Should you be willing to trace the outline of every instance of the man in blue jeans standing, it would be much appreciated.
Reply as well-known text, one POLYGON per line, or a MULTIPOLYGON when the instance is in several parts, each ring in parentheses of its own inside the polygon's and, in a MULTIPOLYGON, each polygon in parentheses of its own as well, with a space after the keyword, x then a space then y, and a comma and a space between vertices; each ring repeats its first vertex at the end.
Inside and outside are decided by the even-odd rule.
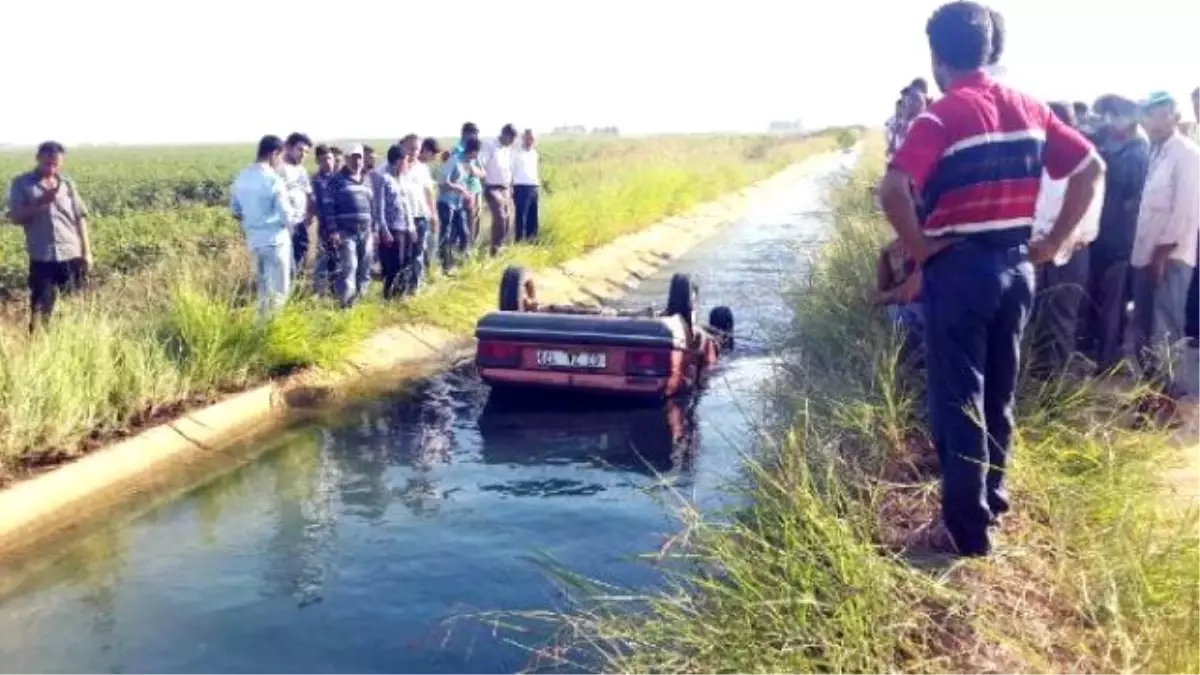
POLYGON ((379 225, 375 217, 374 194, 371 181, 365 171, 364 146, 355 143, 345 151, 345 166, 329 180, 327 197, 323 200, 321 220, 330 231, 322 233, 322 238, 337 255, 334 289, 343 308, 351 307, 365 292, 369 282, 376 249, 376 237, 379 225))
POLYGON ((972 556, 987 555, 992 548, 988 530, 1009 507, 1003 481, 1010 450, 1020 344, 1033 300, 1034 265, 1051 259, 1079 223, 1105 167, 1086 138, 1053 116, 1046 104, 992 80, 984 70, 994 63, 994 43, 1005 40, 987 7, 971 2, 953 2, 938 9, 926 24, 935 79, 945 95, 916 118, 880 185, 881 202, 906 251, 921 268, 926 327, 926 348, 930 424, 942 472, 942 517, 956 553, 972 556), (1068 179, 1061 211, 1047 237, 1031 244, 1033 217, 1043 168, 1054 179, 1068 179), (926 219, 919 221, 911 189, 918 189, 926 219))

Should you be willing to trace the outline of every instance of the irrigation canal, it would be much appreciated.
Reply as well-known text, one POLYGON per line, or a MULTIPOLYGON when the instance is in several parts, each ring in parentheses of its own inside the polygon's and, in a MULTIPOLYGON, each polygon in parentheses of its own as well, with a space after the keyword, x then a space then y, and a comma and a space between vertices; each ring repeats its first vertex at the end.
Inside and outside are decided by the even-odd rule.
POLYGON ((670 273, 689 272, 700 286, 703 313, 718 303, 734 308, 739 342, 705 392, 692 405, 635 412, 592 411, 483 415, 487 392, 468 366, 433 378, 402 395, 369 403, 327 422, 306 424, 273 438, 257 461, 205 483, 168 504, 80 538, 39 569, 9 583, 0 603, 0 670, 12 672, 510 672, 527 666, 530 654, 466 615, 487 610, 528 610, 561 607, 561 597, 544 564, 546 557, 577 573, 620 584, 643 586, 656 583, 658 571, 632 557, 658 549, 677 528, 671 509, 679 494, 710 510, 723 502, 722 484, 737 473, 741 450, 752 444, 755 395, 772 372, 767 338, 791 319, 780 291, 820 236, 823 181, 854 160, 849 154, 815 159, 809 177, 778 202, 758 204, 743 218, 623 299, 621 305, 665 304, 670 273))

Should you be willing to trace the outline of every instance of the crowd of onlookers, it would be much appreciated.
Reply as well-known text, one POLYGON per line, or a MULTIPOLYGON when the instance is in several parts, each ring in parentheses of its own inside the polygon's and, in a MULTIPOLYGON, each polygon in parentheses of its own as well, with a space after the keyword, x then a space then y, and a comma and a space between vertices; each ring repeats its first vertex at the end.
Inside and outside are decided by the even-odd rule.
MULTIPOLYGON (((1138 101, 1109 93, 1092 104, 1045 103, 1003 84, 995 75, 1007 40, 1003 16, 986 6, 963 0, 943 5, 925 26, 940 98, 931 99, 923 78, 905 87, 886 126, 888 169, 877 190, 879 202, 898 237, 879 253, 876 298, 906 335, 905 351, 925 373, 931 435, 941 466, 944 531, 955 552, 980 556, 992 550, 990 533, 1010 507, 1003 480, 1011 444, 1017 378, 1028 324, 1029 373, 1045 381, 1072 371, 1074 364, 1095 364, 1095 374, 1110 374, 1125 362, 1155 391, 1138 408, 1144 419, 1172 422, 1184 388, 1172 370, 1183 350, 1195 361, 1197 306, 1197 258, 1200 253, 1200 158, 1195 125, 1182 122, 1182 107, 1172 95, 1160 91, 1138 101)), ((1190 113, 1200 119, 1200 89, 1192 92, 1190 113)))
MULTIPOLYGON (((407 134, 380 156, 371 146, 355 143, 341 147, 314 143, 308 136, 295 132, 284 139, 270 134, 260 140, 255 161, 238 175, 231 186, 230 208, 241 227, 253 260, 261 313, 270 314, 287 301, 296 280, 311 272, 315 292, 332 293, 343 307, 349 307, 365 294, 377 261, 385 299, 416 293, 437 259, 447 275, 463 257, 474 254, 484 204, 490 213, 490 250, 493 255, 511 239, 518 242, 537 239, 539 224, 539 157, 533 132, 504 125, 497 137, 483 141, 475 124, 465 123, 456 147, 443 151, 436 139, 407 134), (310 175, 303 161, 315 152, 316 171, 310 175)), ((30 262, 31 331, 52 314, 58 295, 84 286, 92 260, 87 208, 74 182, 61 173, 66 152, 61 144, 49 140, 36 149, 36 168, 12 180, 8 218, 23 229, 30 262)))

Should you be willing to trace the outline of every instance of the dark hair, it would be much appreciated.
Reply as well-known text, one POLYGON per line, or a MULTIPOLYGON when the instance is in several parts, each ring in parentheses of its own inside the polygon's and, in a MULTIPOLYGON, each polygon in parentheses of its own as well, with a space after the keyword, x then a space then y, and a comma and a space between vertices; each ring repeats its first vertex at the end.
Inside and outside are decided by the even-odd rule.
POLYGON ((374 154, 375 150, 372 146, 363 144, 365 145, 362 146, 364 155, 369 154, 374 154))
POLYGON ((421 142, 420 148, 420 152, 430 152, 436 154, 440 153, 440 147, 436 138, 428 137, 421 142))
POLYGON ((337 146, 330 146, 329 151, 335 156, 341 156, 344 154, 341 148, 337 146))
POLYGON ((923 94, 928 94, 928 82, 923 78, 919 77, 914 79, 907 89, 909 91, 916 90, 923 94))
POLYGON ((468 153, 478 151, 480 150, 481 144, 477 137, 469 137, 464 144, 464 153, 468 153))
POLYGON ((284 143, 282 139, 275 135, 264 135, 261 139, 258 145, 257 154, 257 159, 261 161, 282 150, 284 143))
MULTIPOLYGON (((1135 117, 1138 111, 1138 106, 1136 102, 1130 99, 1117 95, 1108 95, 1103 98, 1103 110, 1113 115, 1126 118, 1135 117)), ((1095 109, 1099 112, 1102 110, 1099 101, 1095 109)))
POLYGON ((401 145, 398 143, 390 146, 387 152, 387 161, 388 165, 398 163, 406 154, 401 145))
POLYGON ((510 123, 503 126, 500 133, 503 137, 505 135, 515 137, 519 134, 518 133, 514 125, 510 123))
POLYGON ((64 147, 61 143, 54 141, 45 141, 38 146, 36 154, 38 156, 46 155, 63 154, 67 153, 64 147))
POLYGON ((1002 14, 993 9, 989 9, 989 13, 992 25, 991 42, 991 51, 986 65, 997 65, 1003 53, 1004 48, 1006 45, 1006 28, 1004 19, 1002 14))
POLYGON ((474 134, 478 134, 478 127, 472 122, 465 122, 462 126, 461 131, 461 135, 474 134))
POLYGON ((402 137, 398 142, 398 144, 403 144, 407 142, 417 142, 419 139, 419 135, 411 133, 402 137))
POLYGON ((1061 121, 1073 127, 1076 123, 1076 117, 1074 112, 1071 107, 1065 102, 1061 102, 1055 101, 1048 104, 1053 114, 1061 121))
POLYGON ((1087 115, 1090 109, 1087 103, 1080 101, 1076 101, 1071 105, 1075 115, 1080 116, 1087 115))
POLYGON ((330 154, 331 151, 328 145, 322 143, 317 145, 314 149, 315 156, 319 158, 330 154))
POLYGON ((311 147, 313 144, 311 139, 307 135, 297 132, 292 132, 286 139, 285 143, 287 146, 294 147, 300 145, 305 145, 311 147))
POLYGON ((926 31, 932 53, 936 59, 950 68, 961 71, 977 70, 988 64, 993 54, 993 27, 990 10, 974 2, 962 0, 943 5, 932 15, 927 24, 926 31))

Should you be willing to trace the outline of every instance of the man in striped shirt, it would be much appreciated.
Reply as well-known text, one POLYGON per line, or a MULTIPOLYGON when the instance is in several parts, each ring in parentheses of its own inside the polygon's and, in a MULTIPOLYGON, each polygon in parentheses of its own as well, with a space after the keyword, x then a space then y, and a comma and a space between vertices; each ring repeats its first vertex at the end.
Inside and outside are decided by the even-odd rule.
POLYGON ((991 10, 981 5, 964 1, 945 4, 934 13, 926 26, 936 83, 945 94, 914 121, 879 187, 881 203, 907 252, 921 269, 925 316, 930 426, 941 464, 943 521, 958 554, 985 555, 992 549, 988 529, 1009 507, 1003 484, 1011 439, 1020 344, 1033 300, 1034 265, 1052 259, 1074 230, 1091 201, 1105 168, 1089 141, 1056 118, 1043 103, 994 81, 984 71, 992 63, 996 33, 991 10), (1054 179, 1068 179, 1061 210, 1047 236, 1031 244, 1035 208, 1043 169, 1054 179), (927 218, 920 223, 911 189, 919 190, 927 218))

